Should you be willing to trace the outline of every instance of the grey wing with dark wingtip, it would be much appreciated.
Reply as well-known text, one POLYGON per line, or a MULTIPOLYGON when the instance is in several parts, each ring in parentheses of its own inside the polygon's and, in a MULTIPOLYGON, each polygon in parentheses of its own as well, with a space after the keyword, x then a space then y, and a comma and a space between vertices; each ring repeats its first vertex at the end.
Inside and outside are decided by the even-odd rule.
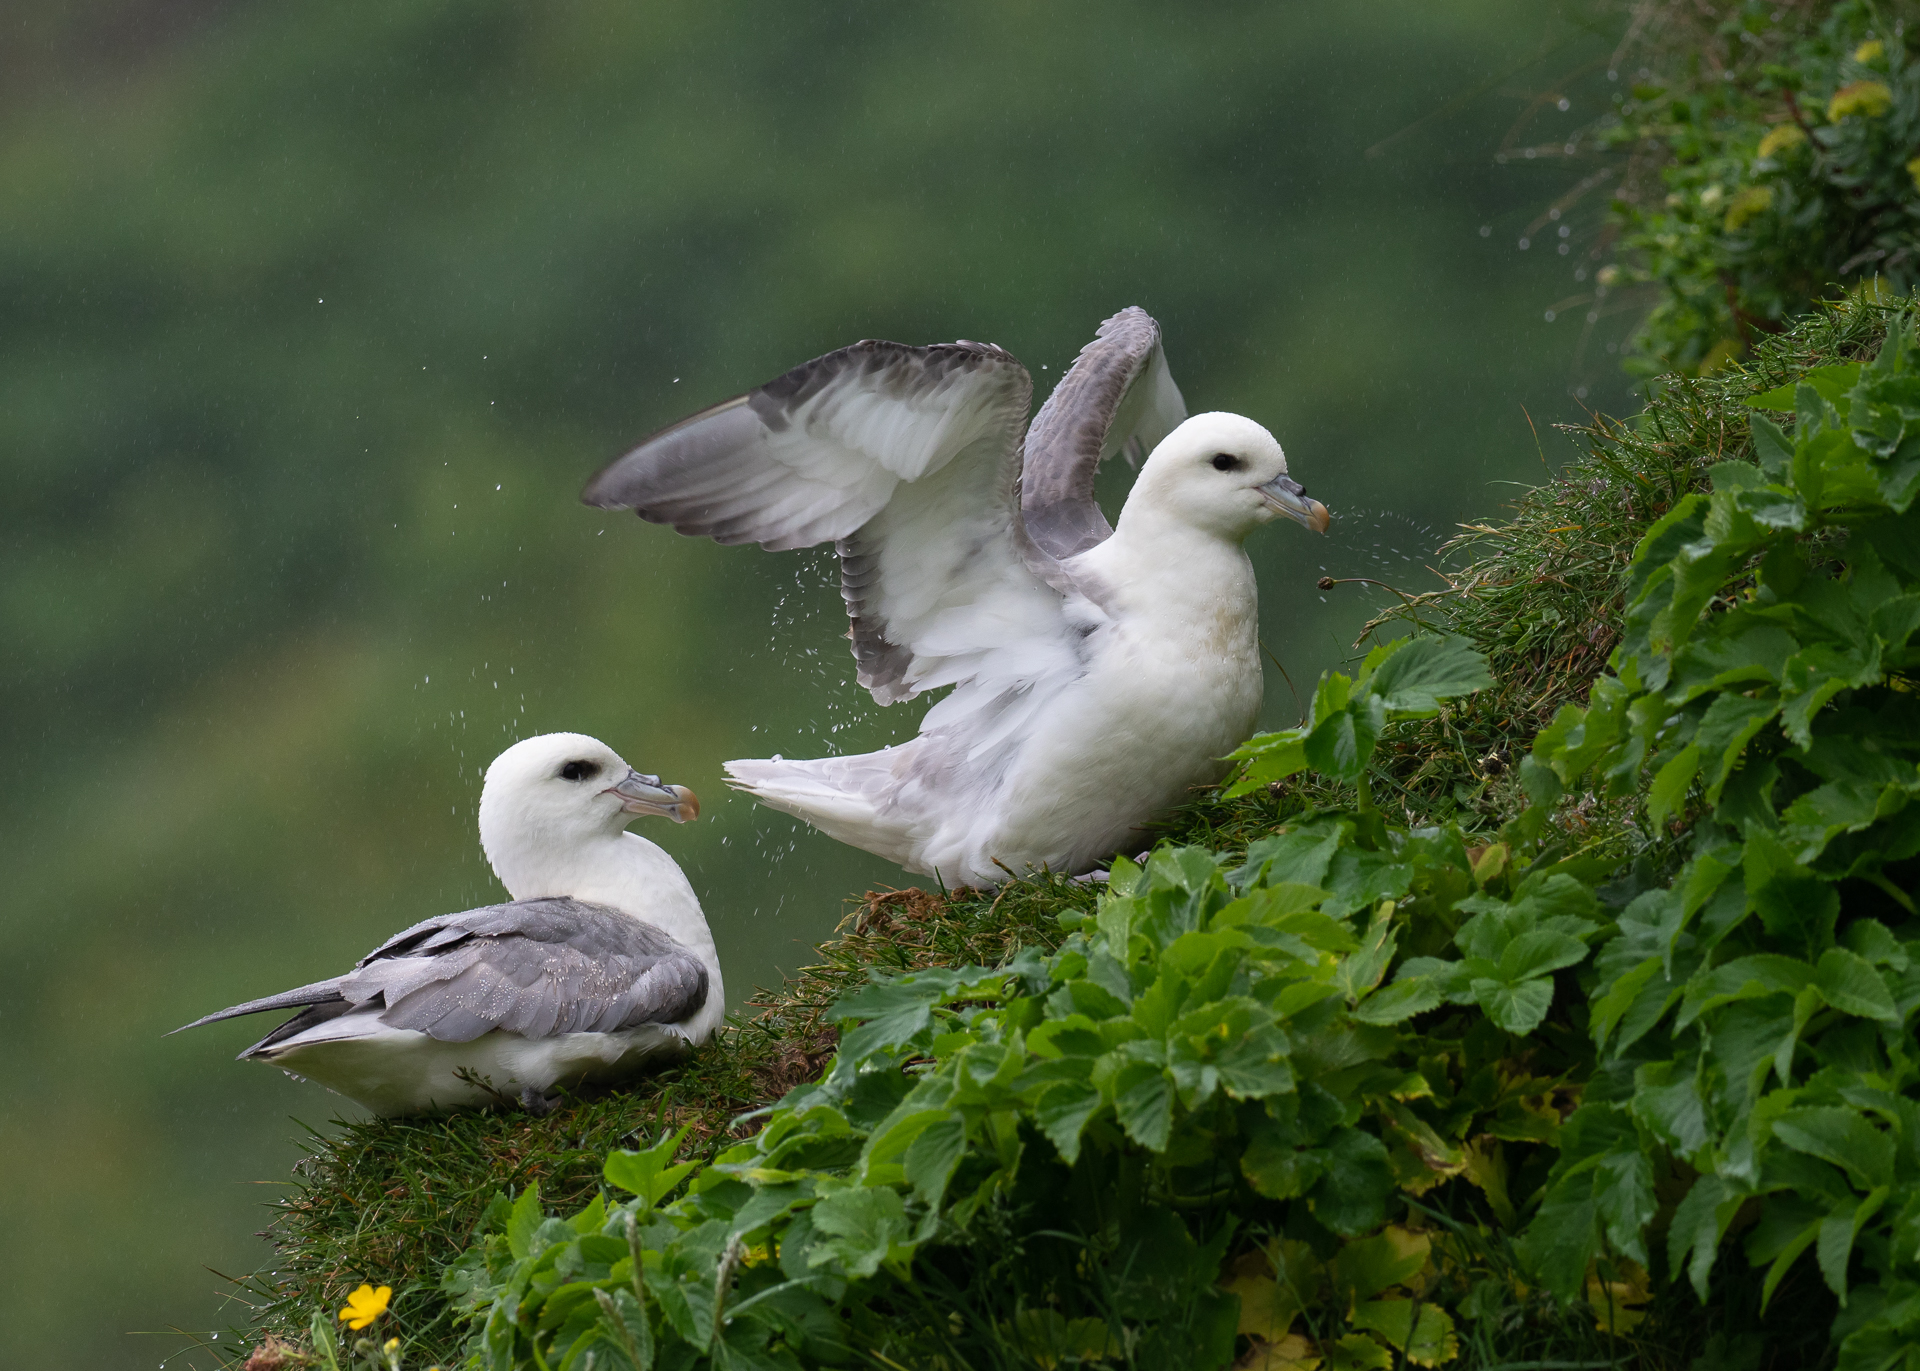
POLYGON ((633 510, 642 518, 726 543, 755 542, 775 551, 834 541, 842 562, 842 586, 859 681, 884 705, 929 688, 981 677, 1016 679, 1068 647, 1059 594, 1029 567, 1015 496, 1031 383, 1025 368, 999 347, 966 341, 922 347, 868 340, 809 361, 771 382, 660 431, 597 474, 582 495, 590 506, 633 510))
POLYGON ((1123 450, 1136 463, 1187 417, 1185 404, 1167 366, 1158 324, 1140 307, 1128 307, 1105 321, 1056 386, 1029 429, 1022 482, 1022 506, 1028 535, 1040 550, 1055 560, 1067 559, 1105 540, 1113 531, 1094 498, 1094 479, 1102 461, 1123 450))
POLYGON ((551 897, 496 905, 425 920, 390 939, 343 976, 222 1010, 185 1027, 278 1009, 303 1008, 243 1056, 346 1012, 374 1007, 383 1023, 451 1042, 470 1041, 496 1028, 535 1038, 580 1031, 609 1032, 646 1023, 675 1023, 689 1018, 703 1006, 709 989, 706 967, 692 952, 663 931, 604 905, 551 897))
POLYGON ((611 908, 564 897, 511 902, 426 921, 397 936, 360 963, 341 983, 342 994, 353 1003, 384 1002, 380 1020, 392 1027, 418 1030, 442 1041, 466 1042, 496 1028, 533 1038, 573 1032, 609 1032, 646 1023, 675 1023, 690 1017, 702 1007, 709 989, 706 967, 694 954, 663 931, 611 908))

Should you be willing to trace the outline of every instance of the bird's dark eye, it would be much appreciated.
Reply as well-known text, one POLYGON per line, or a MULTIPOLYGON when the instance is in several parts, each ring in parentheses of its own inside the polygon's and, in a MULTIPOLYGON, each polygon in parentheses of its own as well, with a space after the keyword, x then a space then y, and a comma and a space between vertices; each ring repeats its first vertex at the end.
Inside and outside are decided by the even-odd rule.
POLYGON ((1214 455, 1211 460, 1211 464, 1216 470, 1223 471, 1233 470, 1241 465, 1241 459, 1234 455, 1222 452, 1214 455))
POLYGON ((559 773, 561 778, 571 782, 577 782, 590 779, 598 775, 601 769, 597 764, 582 760, 575 760, 564 764, 559 773))

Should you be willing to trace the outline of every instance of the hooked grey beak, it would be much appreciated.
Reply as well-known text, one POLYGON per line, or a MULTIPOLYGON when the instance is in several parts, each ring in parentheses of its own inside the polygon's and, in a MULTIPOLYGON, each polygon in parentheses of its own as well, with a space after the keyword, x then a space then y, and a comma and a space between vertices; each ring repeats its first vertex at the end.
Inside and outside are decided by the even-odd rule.
POLYGON ((1284 474, 1256 488, 1265 503, 1276 512, 1283 514, 1313 531, 1325 534, 1330 522, 1330 513, 1321 503, 1306 496, 1303 486, 1284 474))
POLYGON ((639 815, 661 815, 680 823, 699 817, 699 802, 697 796, 687 787, 664 784, 658 776, 644 775, 630 769, 626 777, 610 788, 609 792, 621 797, 624 812, 639 815))

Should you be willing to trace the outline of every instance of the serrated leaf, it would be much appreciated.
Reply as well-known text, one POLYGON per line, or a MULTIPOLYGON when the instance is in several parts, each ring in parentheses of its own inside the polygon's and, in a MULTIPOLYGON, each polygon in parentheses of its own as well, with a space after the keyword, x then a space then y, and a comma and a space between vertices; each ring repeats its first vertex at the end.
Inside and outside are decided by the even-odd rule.
POLYGON ((965 1152, 966 1142, 965 1119, 955 1112, 927 1124, 907 1148, 903 1160, 905 1179, 929 1206, 938 1207, 954 1171, 965 1152))
POLYGON ((1520 1036, 1531 1034, 1544 1019, 1552 1004, 1554 989, 1552 980, 1543 978, 1512 984, 1488 978, 1477 978, 1469 983, 1472 994, 1491 1020, 1504 1031, 1520 1036))
POLYGON ((1363 678, 1365 686, 1379 698, 1391 717, 1424 717, 1437 712, 1443 702, 1492 686, 1493 680, 1485 660, 1465 639, 1421 635, 1401 639, 1386 648, 1382 657, 1363 678))
POLYGON ((506 1233, 510 1252, 517 1259, 524 1259, 531 1255, 534 1236, 544 1219, 537 1184, 529 1184, 515 1202, 508 1218, 506 1233))
POLYGON ((1837 947, 1826 950, 1816 965, 1814 985, 1829 1005, 1845 1013, 1897 1025, 1901 1018, 1884 978, 1863 958, 1851 951, 1837 947))
POLYGON ((1707 1300, 1709 1275, 1717 1257, 1719 1243, 1744 1197, 1735 1192, 1718 1176, 1706 1175, 1697 1179, 1676 1210, 1668 1235, 1668 1268, 1677 1271, 1685 1259, 1688 1278, 1702 1303, 1707 1300))
POLYGON ((693 1125, 689 1125, 664 1136, 651 1147, 640 1151, 616 1150, 609 1154, 603 1166, 603 1176, 609 1184, 640 1197, 648 1209, 656 1204, 698 1166, 697 1162, 674 1164, 672 1159, 693 1125))
POLYGON ((1891 1135, 1875 1127, 1860 1111, 1844 1106, 1814 1106, 1790 1110, 1772 1122, 1774 1136, 1791 1148, 1826 1161, 1847 1171, 1862 1189, 1871 1190, 1892 1182, 1896 1146, 1891 1135))
POLYGON ((1320 1222, 1342 1236, 1356 1237, 1378 1226, 1384 1218, 1387 1200, 1394 1190, 1394 1181, 1385 1146, 1373 1135, 1356 1128, 1340 1127, 1331 1132, 1318 1152, 1325 1168, 1308 1193, 1309 1205, 1320 1222))
POLYGON ((1163 1067, 1137 1062, 1123 1068, 1114 1081, 1114 1105, 1117 1120, 1133 1140, 1156 1154, 1164 1149, 1171 1132, 1174 1087, 1163 1067))
POLYGON ((1390 1287, 1410 1281, 1427 1263, 1432 1248, 1428 1236, 1390 1224, 1378 1234, 1346 1243, 1335 1256, 1331 1268, 1333 1283, 1342 1300, 1368 1300, 1390 1287))
POLYGON ((1432 1368, 1459 1356, 1459 1344, 1451 1318, 1435 1304, 1420 1303, 1416 1320, 1414 1302, 1407 1299, 1384 1299, 1366 1302, 1356 1308, 1351 1320, 1355 1327, 1380 1334, 1393 1348, 1403 1351, 1408 1362, 1432 1368))
POLYGON ((851 1186, 822 1198, 810 1211, 814 1233, 826 1235, 824 1241, 816 1241, 808 1259, 813 1267, 834 1260, 849 1278, 870 1278, 887 1258, 893 1245, 907 1237, 908 1228, 903 1201, 897 1191, 882 1187, 851 1186))

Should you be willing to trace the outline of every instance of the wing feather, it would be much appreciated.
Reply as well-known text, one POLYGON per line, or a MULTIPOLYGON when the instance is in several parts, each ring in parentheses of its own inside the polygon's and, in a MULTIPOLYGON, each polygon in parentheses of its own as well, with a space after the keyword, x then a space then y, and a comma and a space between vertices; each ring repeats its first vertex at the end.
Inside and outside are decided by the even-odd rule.
POLYGON ((1185 403, 1167 365, 1158 324, 1140 307, 1128 307, 1105 321, 1057 385, 1033 423, 1027 438, 1021 503, 1029 536, 1049 557, 1061 562, 1105 540, 1113 531, 1094 498, 1094 479, 1103 460, 1124 449, 1136 463, 1187 417, 1185 403))
POLYGON ((1022 433, 1032 390, 1026 369, 999 347, 967 342, 919 347, 868 340, 813 360, 747 394, 691 417, 648 439, 593 478, 582 497, 592 506, 629 509, 681 532, 782 550, 833 540, 838 551, 858 679, 884 705, 929 688, 983 677, 1003 687, 1021 673, 1073 662, 1073 636, 1064 622, 1060 593, 1034 570, 1017 498, 1022 433))

